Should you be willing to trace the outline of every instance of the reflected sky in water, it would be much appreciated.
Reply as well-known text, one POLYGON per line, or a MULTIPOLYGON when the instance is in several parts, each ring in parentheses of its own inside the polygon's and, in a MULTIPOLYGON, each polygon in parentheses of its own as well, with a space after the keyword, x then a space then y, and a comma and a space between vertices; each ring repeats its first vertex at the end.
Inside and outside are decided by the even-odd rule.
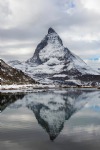
POLYGON ((15 150, 19 149, 24 150, 40 150, 59 149, 57 150, 63 149, 63 150, 67 147, 72 150, 73 148, 84 149, 96 149, 96 150, 100 149, 100 94, 100 90, 78 89, 69 89, 65 90, 48 91, 44 92, 43 91, 32 93, 0 93, 0 146, 0 150, 10 150, 15 149, 15 150))

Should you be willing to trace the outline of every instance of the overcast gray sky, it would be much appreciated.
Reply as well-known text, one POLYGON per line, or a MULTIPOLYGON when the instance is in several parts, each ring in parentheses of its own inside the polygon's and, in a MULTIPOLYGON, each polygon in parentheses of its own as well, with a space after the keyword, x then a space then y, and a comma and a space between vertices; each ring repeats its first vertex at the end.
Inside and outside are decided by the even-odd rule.
POLYGON ((99 56, 100 58, 100 0, 0 0, 0 57, 6 60, 12 60, 14 59, 25 60, 31 57, 32 56, 37 45, 44 37, 47 33, 48 28, 50 27, 54 28, 57 33, 59 34, 63 41, 64 45, 64 46, 68 47, 71 51, 78 55, 82 58, 94 57, 99 56))

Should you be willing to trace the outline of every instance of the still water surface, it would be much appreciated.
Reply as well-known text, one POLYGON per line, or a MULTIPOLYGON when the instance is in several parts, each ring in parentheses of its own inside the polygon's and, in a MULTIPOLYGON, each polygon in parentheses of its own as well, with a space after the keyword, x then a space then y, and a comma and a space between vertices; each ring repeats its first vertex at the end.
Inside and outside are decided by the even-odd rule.
POLYGON ((75 149, 82 150, 100 150, 100 90, 66 89, 68 90, 61 90, 49 91, 43 92, 43 91, 31 93, 0 93, 0 150, 71 150, 75 149))

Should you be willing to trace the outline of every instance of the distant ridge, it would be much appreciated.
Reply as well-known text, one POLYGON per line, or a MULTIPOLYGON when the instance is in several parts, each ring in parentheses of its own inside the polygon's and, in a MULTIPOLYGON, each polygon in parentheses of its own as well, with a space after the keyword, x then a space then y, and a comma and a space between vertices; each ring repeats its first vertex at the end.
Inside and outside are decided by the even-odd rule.
POLYGON ((0 79, 1 85, 4 84, 34 84, 37 82, 31 78, 24 73, 20 70, 13 68, 6 63, 1 59, 0 60, 0 68, 1 66, 0 71, 0 79))

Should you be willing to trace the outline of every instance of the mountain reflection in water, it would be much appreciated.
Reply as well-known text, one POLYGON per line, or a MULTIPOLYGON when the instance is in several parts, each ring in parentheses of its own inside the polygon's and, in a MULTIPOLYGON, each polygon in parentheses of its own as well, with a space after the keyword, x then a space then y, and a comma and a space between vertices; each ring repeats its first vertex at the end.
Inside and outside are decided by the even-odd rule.
MULTIPOLYGON (((83 90, 85 91, 77 90, 69 90, 67 91, 50 91, 46 92, 30 93, 0 93, 0 112, 2 113, 7 108, 11 108, 15 109, 18 108, 22 108, 23 106, 27 108, 33 112, 37 120, 39 125, 42 126, 49 135, 51 141, 53 141, 59 134, 62 130, 63 130, 65 121, 70 119, 71 116, 82 108, 87 105, 88 108, 88 102, 89 102, 94 99, 100 99, 100 91, 95 91, 83 90)), ((96 107, 100 110, 100 106, 92 106, 91 108, 95 108, 96 110, 96 107)))

